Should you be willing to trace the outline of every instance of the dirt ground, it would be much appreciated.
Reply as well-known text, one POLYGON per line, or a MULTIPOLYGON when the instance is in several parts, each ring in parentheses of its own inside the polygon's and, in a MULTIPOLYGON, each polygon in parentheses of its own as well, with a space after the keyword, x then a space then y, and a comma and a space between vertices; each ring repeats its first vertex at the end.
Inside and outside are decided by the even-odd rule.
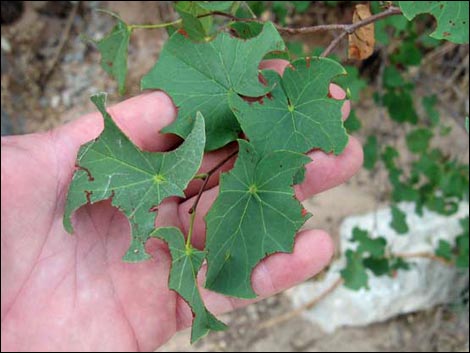
MULTIPOLYGON (((153 65, 166 38, 165 31, 136 31, 131 39, 129 63, 128 90, 123 98, 117 94, 116 85, 99 66, 99 53, 81 37, 100 38, 113 26, 113 18, 93 10, 101 8, 117 11, 128 23, 155 23, 170 20, 173 15, 167 2, 109 2, 89 1, 76 5, 72 2, 34 2, 26 2, 22 16, 15 23, 1 27, 1 134, 18 134, 46 130, 72 120, 87 112, 94 111, 88 96, 99 91, 108 91, 111 102, 116 102, 139 93, 139 79, 153 65), (70 33, 64 35, 64 29, 69 21, 71 25, 70 33), (62 36, 65 41, 61 53, 57 55, 62 36)), ((360 351, 468 351, 468 306, 441 306, 428 311, 403 316, 362 328, 343 328, 330 335, 323 334, 320 329, 298 317, 265 330, 260 329, 261 322, 293 310, 288 297, 283 293, 222 317, 231 328, 225 332, 212 334, 193 346, 189 346, 189 330, 180 333, 159 351, 360 351)), ((347 216, 372 211, 384 205, 390 191, 387 186, 385 172, 379 168, 372 174, 363 170, 346 184, 317 196, 304 204, 314 216, 305 227, 326 229, 337 240, 340 222, 347 216)), ((437 93, 441 99, 439 109, 446 125, 453 127, 450 135, 442 138, 442 145, 460 159, 468 162, 468 138, 453 117, 468 113, 468 46, 463 46, 463 62, 466 66, 466 79, 449 82, 447 75, 436 77, 433 70, 446 51, 431 53, 429 59, 412 74, 420 94, 437 93)), ((357 135, 362 141, 372 130, 384 141, 394 143, 400 150, 404 143, 404 131, 396 129, 369 98, 354 106, 364 126, 357 135)), ((308 38, 307 44, 311 46, 323 44, 325 39, 308 38)), ((455 47, 447 47, 447 52, 455 51, 455 47)))

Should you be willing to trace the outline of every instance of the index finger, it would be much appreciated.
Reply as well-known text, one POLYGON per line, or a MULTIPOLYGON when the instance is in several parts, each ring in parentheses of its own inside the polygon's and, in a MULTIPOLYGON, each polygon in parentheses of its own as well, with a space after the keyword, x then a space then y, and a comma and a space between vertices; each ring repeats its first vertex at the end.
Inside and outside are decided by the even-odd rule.
MULTIPOLYGON (((160 132, 162 128, 172 123, 176 117, 176 110, 169 96, 160 91, 149 92, 129 99, 115 105, 107 108, 108 112, 119 127, 133 142, 143 150, 152 151, 165 151, 173 148, 182 140, 178 137, 171 134, 164 134, 160 132)), ((72 144, 72 149, 78 149, 83 144, 97 137, 103 129, 103 119, 98 111, 81 117, 57 129, 56 132, 61 137, 66 137, 68 145, 72 144)))

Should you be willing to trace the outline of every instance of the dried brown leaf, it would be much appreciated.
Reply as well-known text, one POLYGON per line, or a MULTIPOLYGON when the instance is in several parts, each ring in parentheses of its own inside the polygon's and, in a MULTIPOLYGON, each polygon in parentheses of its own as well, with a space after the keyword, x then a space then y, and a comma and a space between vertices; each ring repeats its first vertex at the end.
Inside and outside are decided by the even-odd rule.
MULTIPOLYGON (((349 37, 349 48, 348 57, 352 59, 364 60, 371 56, 374 50, 375 41, 374 30, 374 24, 372 23, 365 26, 360 27, 353 33, 349 37)), ((357 4, 353 16, 353 24, 364 20, 371 16, 370 8, 369 5, 361 4, 357 4)))

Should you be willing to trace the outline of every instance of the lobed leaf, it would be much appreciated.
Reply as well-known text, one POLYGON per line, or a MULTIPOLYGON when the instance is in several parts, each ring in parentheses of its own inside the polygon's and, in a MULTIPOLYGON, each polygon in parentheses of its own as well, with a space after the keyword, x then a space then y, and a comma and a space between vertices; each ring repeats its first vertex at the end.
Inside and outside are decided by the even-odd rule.
POLYGON ((351 110, 350 114, 347 120, 345 121, 344 126, 348 134, 351 134, 361 129, 362 125, 361 120, 358 118, 355 110, 351 110))
POLYGON ((232 37, 226 33, 219 34, 213 41, 205 43, 195 43, 180 33, 175 33, 166 43, 155 66, 143 78, 141 83, 142 89, 161 89, 170 95, 178 109, 178 116, 176 121, 162 131, 176 134, 184 138, 189 134, 196 112, 200 111, 206 118, 206 133, 207 139, 206 150, 215 150, 237 139, 240 129, 239 125, 228 105, 228 96, 231 92, 250 97, 261 97, 271 90, 271 86, 260 83, 258 77, 258 66, 265 54, 271 51, 284 50, 284 42, 272 23, 266 23, 258 36, 248 40, 243 40, 232 37))
POLYGON ((456 266, 460 268, 467 268, 468 270, 469 264, 469 216, 463 218, 460 222, 462 228, 462 232, 456 239, 457 251, 456 266))
POLYGON ((378 159, 379 153, 378 141, 376 136, 372 135, 371 135, 367 138, 366 142, 363 147, 364 158, 363 167, 368 170, 373 170, 378 159))
POLYGON ((390 226, 399 234, 406 234, 409 230, 408 223, 407 225, 406 219, 406 215, 401 209, 394 205, 393 204, 391 208, 392 220, 390 226))
POLYGON ((385 252, 386 243, 386 239, 382 237, 372 238, 370 237, 368 232, 357 227, 353 229, 353 235, 352 240, 358 243, 357 252, 363 254, 368 254, 374 257, 380 257, 384 256, 385 252))
POLYGON ((254 146, 243 140, 239 140, 239 156, 232 171, 221 176, 219 195, 206 217, 207 231, 206 245, 208 266, 206 288, 221 293, 242 298, 252 298, 257 297, 251 286, 251 273, 256 264, 265 257, 276 252, 291 252, 296 233, 309 216, 302 216, 302 206, 295 198, 292 186, 294 174, 311 159, 304 155, 288 151, 277 151, 262 155, 256 152, 254 146))
POLYGON ((344 286, 350 289, 354 290, 358 290, 362 288, 368 289, 368 275, 365 268, 363 263, 361 254, 355 252, 351 250, 347 250, 345 255, 346 255, 347 262, 346 266, 340 273, 344 281, 344 286))
POLYGON ((407 134, 406 139, 407 146, 410 151, 414 153, 424 153, 429 147, 430 141, 433 136, 433 132, 426 128, 419 128, 412 131, 407 134))
POLYGON ((436 39, 444 39, 459 44, 469 43, 469 1, 399 1, 399 5, 405 17, 411 21, 419 14, 428 13, 434 16, 437 21, 437 26, 434 32, 429 35, 436 39))
POLYGON ((187 248, 185 244, 185 239, 179 228, 171 227, 164 228, 160 228, 152 232, 151 236, 161 239, 167 243, 172 257, 172 263, 169 278, 169 288, 179 294, 190 306, 194 316, 191 334, 191 343, 195 342, 206 335, 210 331, 221 331, 227 328, 225 324, 221 322, 208 311, 203 302, 198 288, 197 279, 197 274, 202 264, 205 257, 205 253, 191 247, 187 248))
POLYGON ((204 121, 201 113, 196 117, 192 131, 180 147, 173 151, 165 153, 154 153, 143 151, 133 144, 114 122, 105 107, 106 94, 102 93, 90 97, 104 117, 104 129, 98 138, 82 146, 79 151, 76 164, 78 168, 74 174, 68 193, 63 220, 64 227, 68 232, 72 232, 71 216, 74 211, 86 204, 112 198, 112 204, 120 209, 130 221, 132 235, 132 240, 129 249, 124 257, 125 261, 133 262, 145 260, 150 257, 145 250, 144 245, 154 227, 155 209, 165 198, 172 196, 184 197, 183 191, 199 169, 202 159, 205 141, 204 128, 204 121))
POLYGON ((436 256, 440 257, 448 261, 452 261, 452 246, 448 241, 441 239, 440 238, 437 249, 435 251, 436 256))
POLYGON ((292 66, 287 67, 282 78, 276 73, 272 71, 265 71, 265 76, 277 83, 271 93, 259 102, 247 102, 234 92, 229 94, 229 103, 243 130, 258 153, 284 149, 295 152, 304 153, 316 147, 327 152, 341 153, 347 145, 348 136, 343 125, 341 110, 343 102, 329 97, 329 85, 336 76, 346 74, 345 70, 339 63, 327 58, 310 58, 293 61, 292 66))
POLYGON ((102 39, 96 42, 97 47, 101 55, 101 66, 106 72, 117 80, 120 94, 124 94, 127 72, 127 66, 128 48, 130 37, 132 31, 128 25, 121 20, 119 20, 111 33, 102 39))

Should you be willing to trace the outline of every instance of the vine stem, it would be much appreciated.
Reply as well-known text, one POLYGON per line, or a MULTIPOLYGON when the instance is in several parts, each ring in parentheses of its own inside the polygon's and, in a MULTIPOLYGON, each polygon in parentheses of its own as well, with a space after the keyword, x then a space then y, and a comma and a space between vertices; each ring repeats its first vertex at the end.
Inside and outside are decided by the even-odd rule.
MULTIPOLYGON (((354 33, 357 29, 388 17, 402 14, 401 8, 392 6, 384 11, 352 24, 340 24, 320 25, 295 28, 289 28, 276 25, 276 27, 280 32, 292 35, 297 34, 308 34, 318 32, 340 30, 342 31, 330 44, 320 56, 324 57, 328 56, 346 35, 354 33)), ((256 18, 240 18, 223 12, 215 11, 199 16, 199 18, 214 15, 226 17, 234 21, 241 22, 253 22, 264 23, 256 18)))
MULTIPOLYGON (((354 33, 357 29, 393 15, 398 15, 402 14, 401 8, 391 6, 386 10, 382 12, 369 17, 361 21, 352 24, 344 25, 325 25, 322 27, 336 26, 340 26, 333 29, 341 29, 342 33, 336 37, 324 51, 321 55, 321 57, 325 57, 329 55, 340 42, 346 35, 354 33)), ((312 33, 305 30, 312 29, 320 26, 316 26, 312 27, 307 27, 303 29, 307 33, 312 33)), ((302 31, 302 28, 298 29, 302 31)))
POLYGON ((418 253, 400 253, 394 254, 395 257, 400 258, 407 258, 414 259, 418 258, 427 259, 441 263, 443 265, 447 266, 451 266, 454 264, 446 259, 431 253, 424 252, 420 252, 418 253))
POLYGON ((175 25, 176 25, 182 22, 182 20, 181 18, 174 21, 170 22, 154 24, 140 24, 128 25, 128 26, 130 30, 137 29, 157 29, 169 27, 175 25))
MULTIPOLYGON (((293 35, 296 34, 308 34, 317 32, 321 32, 338 30, 342 31, 329 45, 320 56, 325 57, 331 53, 346 35, 354 33, 357 29, 393 15, 399 15, 403 13, 399 7, 391 6, 383 12, 371 16, 361 21, 350 24, 337 24, 321 25, 292 28, 284 27, 276 25, 276 28, 282 33, 293 35)), ((203 18, 209 16, 222 16, 238 22, 252 22, 265 23, 256 18, 242 18, 226 13, 219 11, 214 11, 201 15, 197 16, 197 18, 203 18)), ((182 23, 182 19, 181 18, 171 22, 156 24, 129 25, 129 29, 155 29, 164 28, 182 23)))
POLYGON ((190 222, 186 242, 186 249, 191 249, 191 240, 193 232, 196 213, 197 207, 210 178, 214 173, 237 154, 239 150, 235 150, 222 160, 216 165, 206 173, 198 174, 193 179, 199 179, 204 180, 199 190, 195 200, 192 206, 188 212, 190 215, 190 222))

